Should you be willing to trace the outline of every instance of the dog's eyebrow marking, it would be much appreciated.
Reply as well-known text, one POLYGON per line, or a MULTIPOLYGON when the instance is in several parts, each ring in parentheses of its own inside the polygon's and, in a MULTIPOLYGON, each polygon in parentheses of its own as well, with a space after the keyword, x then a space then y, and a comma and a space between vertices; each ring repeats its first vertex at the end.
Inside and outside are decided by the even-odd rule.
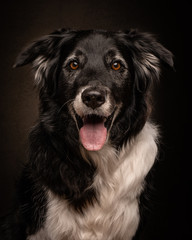
POLYGON ((111 57, 114 57, 118 52, 118 50, 116 49, 111 49, 107 51, 106 54, 107 55, 111 57))
POLYGON ((127 69, 127 67, 128 67, 126 62, 124 58, 123 58, 121 54, 118 50, 119 49, 111 49, 107 51, 105 55, 105 59, 107 63, 112 63, 110 62, 114 60, 119 61, 121 61, 127 69))
POLYGON ((67 57, 64 63, 64 66, 66 66, 70 61, 77 60, 81 62, 83 62, 86 58, 85 54, 80 50, 79 49, 77 50, 67 57))
POLYGON ((78 57, 74 54, 72 55, 71 55, 68 57, 66 59, 64 63, 64 66, 68 64, 67 63, 71 61, 76 59, 78 57))

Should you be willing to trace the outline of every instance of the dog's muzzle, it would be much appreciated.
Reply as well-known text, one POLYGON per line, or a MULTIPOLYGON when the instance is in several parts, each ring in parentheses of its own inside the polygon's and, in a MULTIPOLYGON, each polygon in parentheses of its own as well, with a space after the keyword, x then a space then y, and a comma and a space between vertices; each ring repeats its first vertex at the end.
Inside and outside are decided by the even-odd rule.
POLYGON ((73 116, 76 122, 77 126, 79 130, 79 134, 81 143, 87 151, 97 151, 101 149, 107 141, 108 133, 111 127, 118 108, 108 88, 102 87, 104 88, 98 87, 91 87, 87 86, 82 88, 77 95, 73 103, 73 116))

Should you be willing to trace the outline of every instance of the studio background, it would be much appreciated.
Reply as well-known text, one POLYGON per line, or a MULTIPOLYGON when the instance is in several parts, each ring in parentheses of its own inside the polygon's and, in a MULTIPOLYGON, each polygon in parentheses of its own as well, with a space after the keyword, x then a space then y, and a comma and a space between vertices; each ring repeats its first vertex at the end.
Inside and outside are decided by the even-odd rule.
POLYGON ((38 116, 38 96, 33 84, 33 77, 30 66, 16 69, 11 68, 20 50, 32 41, 59 28, 92 29, 92 28, 114 30, 136 28, 142 31, 154 33, 159 41, 174 54, 175 70, 163 69, 161 82, 155 86, 154 113, 153 118, 160 127, 161 131, 161 140, 159 158, 154 170, 154 189, 149 198, 149 209, 142 222, 142 229, 138 239, 151 240, 192 239, 191 226, 189 193, 191 186, 191 170, 190 166, 191 158, 190 154, 191 150, 190 136, 191 130, 191 116, 189 112, 191 105, 189 99, 191 91, 191 84, 189 80, 190 58, 190 6, 184 1, 175 1, 169 0, 165 1, 111 0, 52 0, 14 1, 8 0, 1 5, 0 64, 1 73, 0 82, 0 215, 5 214, 11 205, 11 200, 15 191, 14 183, 20 172, 23 163, 27 158, 27 137, 38 116))

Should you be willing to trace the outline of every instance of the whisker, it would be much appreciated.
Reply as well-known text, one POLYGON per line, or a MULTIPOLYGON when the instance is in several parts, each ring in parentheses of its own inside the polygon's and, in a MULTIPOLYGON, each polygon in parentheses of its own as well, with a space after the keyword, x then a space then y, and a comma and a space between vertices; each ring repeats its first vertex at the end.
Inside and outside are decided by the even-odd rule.
POLYGON ((71 99, 67 101, 60 108, 58 111, 58 114, 59 114, 65 105, 69 103, 71 104, 73 102, 74 99, 71 99), (71 103, 70 102, 71 102, 71 103))

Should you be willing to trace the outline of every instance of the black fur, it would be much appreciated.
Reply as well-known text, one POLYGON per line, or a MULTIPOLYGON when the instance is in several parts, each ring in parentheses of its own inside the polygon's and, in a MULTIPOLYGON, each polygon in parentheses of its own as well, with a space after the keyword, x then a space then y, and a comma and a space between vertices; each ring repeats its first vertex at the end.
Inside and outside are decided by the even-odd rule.
MULTIPOLYGON (((156 41, 152 35, 135 31, 136 30, 114 32, 102 31, 78 31, 62 29, 42 38, 31 45, 20 54, 16 61, 15 68, 32 62, 34 71, 40 71, 36 81, 39 89, 40 107, 39 121, 33 129, 29 137, 30 145, 29 161, 24 168, 19 187, 18 205, 13 218, 8 220, 9 227, 4 227, 0 236, 4 236, 0 239, 26 239, 27 235, 33 234, 39 230, 43 225, 46 211, 46 203, 47 199, 44 189, 50 189, 56 194, 62 196, 67 199, 74 210, 82 213, 87 204, 92 204, 97 198, 97 194, 94 188, 88 188, 92 184, 96 169, 95 163, 89 163, 84 160, 79 149, 79 134, 73 117, 69 114, 68 101, 74 98, 78 91, 79 87, 86 85, 90 80, 97 80, 112 90, 116 102, 123 102, 123 106, 112 127, 110 133, 110 141, 117 149, 121 148, 123 144, 137 134, 143 127, 150 113, 150 99, 149 90, 151 85, 154 80, 158 80, 159 76, 155 68, 159 68, 159 63, 155 62, 146 65, 147 71, 143 70, 143 61, 153 61, 150 59, 144 59, 144 56, 155 56, 160 62, 173 66, 172 54, 156 41), (102 54, 104 49, 111 47, 117 49, 121 54, 128 65, 128 69, 123 68, 119 73, 111 72, 108 65, 102 68, 97 69, 92 66, 101 66, 99 60, 93 58, 94 64, 86 71, 82 69, 78 76, 78 81, 64 64, 67 57, 76 47, 80 43, 83 48, 91 48, 93 45, 102 54), (37 60, 40 57, 48 62, 45 68, 39 69, 39 64, 37 60)), ((91 53, 87 50, 91 59, 91 53)))

